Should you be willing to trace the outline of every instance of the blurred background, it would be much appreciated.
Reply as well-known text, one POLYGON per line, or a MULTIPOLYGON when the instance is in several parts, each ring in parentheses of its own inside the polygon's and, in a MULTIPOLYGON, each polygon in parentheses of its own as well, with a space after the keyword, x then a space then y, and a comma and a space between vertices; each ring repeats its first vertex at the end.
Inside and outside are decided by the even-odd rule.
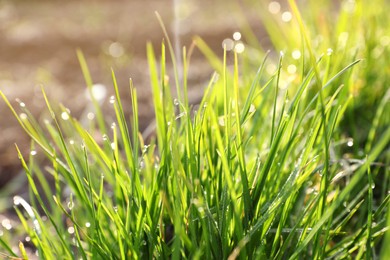
MULTIPOLYGON (((91 108, 86 91, 85 83, 75 51, 79 48, 85 55, 94 82, 100 92, 101 102, 105 108, 112 91, 111 68, 115 71, 120 89, 128 95, 129 77, 133 80, 134 84, 138 91, 141 130, 146 128, 153 119, 153 109, 150 98, 150 88, 146 55, 146 42, 152 42, 157 54, 163 37, 163 32, 156 18, 155 10, 161 15, 172 41, 178 38, 181 46, 190 46, 194 35, 200 35, 213 50, 222 55, 222 43, 224 39, 233 39, 233 33, 250 24, 255 36, 259 42, 267 45, 268 40, 262 26, 258 10, 251 1, 221 0, 115 0, 56 1, 42 0, 31 1, 13 0, 0 0, 0 89, 14 105, 23 104, 36 116, 42 120, 45 116, 45 104, 41 90, 42 86, 53 103, 61 103, 70 110, 73 116, 82 120, 91 108)), ((30 142, 3 100, 0 100, 0 189, 21 171, 14 144, 16 142, 24 154, 28 154, 30 142)), ((197 102, 213 71, 201 54, 195 48, 189 73, 190 101, 197 102)), ((255 1, 258 7, 265 7, 282 17, 284 5, 270 6, 268 1, 255 1)), ((245 37, 238 39, 245 44, 245 37)), ((125 109, 130 112, 130 103, 125 109)), ((107 108, 106 114, 113 113, 107 108)))

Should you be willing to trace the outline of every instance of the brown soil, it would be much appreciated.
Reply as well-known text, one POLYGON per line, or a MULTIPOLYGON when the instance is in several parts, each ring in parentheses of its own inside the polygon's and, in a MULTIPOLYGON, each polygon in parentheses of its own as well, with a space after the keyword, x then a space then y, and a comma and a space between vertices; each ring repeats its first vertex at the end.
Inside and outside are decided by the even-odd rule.
MULTIPOLYGON (((150 98, 150 90, 146 56, 146 42, 151 41, 157 51, 164 36, 153 11, 158 11, 171 34, 174 22, 173 2, 166 0, 90 1, 0 1, 0 89, 14 105, 19 106, 14 99, 19 98, 34 115, 40 118, 44 117, 45 105, 41 91, 42 85, 53 102, 61 102, 72 111, 72 115, 79 117, 87 110, 88 101, 85 94, 85 84, 76 55, 76 49, 80 48, 86 57, 94 82, 107 86, 108 98, 112 92, 110 67, 114 68, 120 88, 127 92, 129 79, 132 78, 139 94, 139 104, 141 128, 145 128, 153 118, 153 109, 150 98)), ((182 0, 186 5, 181 8, 180 34, 181 44, 189 47, 193 35, 200 35, 215 51, 222 53, 221 43, 224 38, 230 37, 240 26, 236 19, 238 5, 242 8, 245 17, 258 32, 262 34, 260 23, 255 12, 245 4, 234 1, 182 0)), ((0 187, 4 186, 7 182, 20 172, 20 164, 13 144, 16 142, 25 155, 29 152, 29 140, 4 102, 0 99, 0 187)), ((191 94, 190 99, 195 102, 201 95, 204 84, 212 74, 212 70, 196 50, 191 62, 189 79, 191 94)), ((131 111, 127 105, 126 110, 131 111)))

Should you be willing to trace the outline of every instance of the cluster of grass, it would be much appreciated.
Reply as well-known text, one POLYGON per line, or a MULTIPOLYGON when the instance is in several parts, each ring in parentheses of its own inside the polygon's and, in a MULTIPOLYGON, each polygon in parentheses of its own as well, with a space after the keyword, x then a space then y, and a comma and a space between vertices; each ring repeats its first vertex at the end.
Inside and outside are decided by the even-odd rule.
MULTIPOLYGON (((110 99, 117 118, 110 128, 95 99, 95 118, 88 127, 84 126, 63 107, 53 107, 43 91, 51 117, 43 126, 32 117, 24 106, 22 117, 17 113, 5 96, 1 94, 24 129, 32 138, 32 150, 40 149, 52 163, 45 170, 53 176, 54 188, 47 180, 40 166, 31 155, 27 162, 18 151, 29 182, 30 203, 19 197, 14 198, 16 212, 40 259, 55 259, 202 258, 310 259, 317 258, 390 258, 390 252, 386 247, 390 239, 387 231, 390 224, 389 211, 389 153, 390 133, 388 112, 390 95, 386 85, 388 66, 385 59, 373 58, 381 50, 381 56, 389 55, 385 45, 387 28, 379 25, 388 20, 383 8, 374 11, 366 1, 355 2, 354 10, 342 7, 339 12, 329 12, 336 17, 320 17, 328 1, 309 1, 313 6, 299 13, 294 1, 289 1, 294 19, 289 24, 279 22, 264 14, 264 23, 277 50, 282 49, 286 53, 276 57, 255 47, 250 26, 242 29, 249 43, 244 54, 224 51, 222 59, 212 52, 200 38, 195 38, 195 43, 216 70, 206 89, 201 103, 195 107, 188 103, 186 78, 190 67, 190 53, 183 49, 183 68, 175 68, 174 84, 177 98, 173 98, 171 83, 166 75, 166 61, 165 44, 161 45, 161 56, 158 63, 151 44, 147 49, 156 119, 155 137, 146 143, 138 131, 137 92, 130 81, 130 100, 132 104, 132 117, 127 121, 113 72, 115 96, 110 99), (300 58, 294 60, 291 55, 292 50, 299 50, 300 58), (295 62, 296 72, 286 69, 295 62), (317 9, 314 4, 324 5, 317 9)), ((15 251, 5 234, 0 239, 2 247, 10 257, 28 257, 23 242, 19 242, 19 251, 15 251)), ((92 81, 82 53, 78 55, 88 88, 92 93, 92 81)), ((167 45, 172 61, 176 59, 168 38, 167 45)))

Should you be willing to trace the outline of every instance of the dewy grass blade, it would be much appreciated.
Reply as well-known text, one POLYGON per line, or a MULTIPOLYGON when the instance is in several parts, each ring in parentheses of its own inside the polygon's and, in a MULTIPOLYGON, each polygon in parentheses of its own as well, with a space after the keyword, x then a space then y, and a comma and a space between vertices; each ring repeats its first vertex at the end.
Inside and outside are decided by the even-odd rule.
POLYGON ((371 168, 369 164, 367 164, 368 161, 366 157, 367 176, 368 178, 368 184, 367 205, 367 229, 366 246, 366 250, 365 248, 366 254, 366 258, 367 260, 372 259, 373 255, 372 241, 372 235, 373 215, 373 189, 375 188, 375 184, 373 180, 371 172, 371 168))
POLYGON ((240 117, 241 121, 240 122, 241 126, 244 123, 247 116, 250 110, 250 105, 251 107, 254 98, 256 89, 258 86, 260 82, 260 80, 263 75, 265 64, 269 55, 270 51, 268 51, 265 55, 263 61, 257 71, 255 76, 253 80, 242 110, 240 117))
POLYGON ((119 93, 119 91, 114 71, 112 70, 111 69, 112 76, 113 86, 114 84, 115 98, 114 107, 117 119, 119 126, 121 138, 123 142, 123 144, 125 151, 127 162, 129 164, 128 166, 132 171, 134 175, 136 171, 136 164, 138 163, 133 160, 133 153, 138 151, 134 151, 131 143, 129 131, 126 121, 125 114, 123 110, 122 102, 119 93))
POLYGON ((61 144, 60 148, 64 154, 66 162, 67 162, 70 168, 71 172, 75 185, 76 185, 75 190, 82 201, 87 202, 88 200, 83 182, 82 182, 81 178, 77 172, 74 162, 71 157, 63 136, 61 129, 55 116, 55 113, 51 107, 50 103, 44 91, 42 89, 42 91, 46 104, 54 122, 58 132, 60 138, 61 144))
POLYGON ((276 81, 275 90, 274 100, 273 105, 272 122, 271 131, 270 146, 272 146, 273 140, 275 136, 275 124, 276 116, 277 110, 276 112, 277 107, 278 93, 279 87, 280 77, 282 66, 283 58, 284 54, 282 53, 281 52, 278 65, 276 81))
POLYGON ((240 173, 242 185, 242 196, 244 203, 244 216, 243 229, 247 231, 249 223, 253 216, 253 210, 251 202, 248 179, 246 168, 245 155, 241 126, 240 122, 239 93, 239 79, 238 62, 237 51, 234 54, 234 80, 233 84, 234 92, 234 112, 235 116, 236 136, 237 139, 235 145, 236 153, 238 154, 238 158, 240 167, 240 173))
POLYGON ((95 110, 99 127, 100 131, 104 134, 108 133, 107 132, 104 117, 98 102, 95 97, 92 89, 93 87, 93 83, 86 60, 81 50, 77 48, 77 52, 76 52, 80 65, 89 93, 91 99, 95 110))
MULTIPOLYGON (((138 258, 168 258, 276 259, 373 257, 382 242, 381 258, 386 259, 388 237, 389 189, 388 147, 390 141, 389 118, 386 113, 389 101, 385 59, 379 58, 389 56, 389 30, 371 19, 387 24, 387 1, 380 1, 381 9, 363 2, 342 4, 339 9, 329 2, 319 6, 316 0, 310 0, 299 10, 294 0, 289 0, 291 10, 284 10, 278 2, 260 3, 263 23, 275 53, 269 55, 255 48, 254 39, 249 27, 242 29, 243 39, 233 39, 233 52, 210 47, 199 37, 194 37, 194 44, 180 53, 175 53, 162 19, 157 15, 166 40, 161 45, 161 57, 156 57, 151 43, 146 46, 155 116, 155 132, 144 139, 139 132, 137 92, 130 79, 131 116, 126 118, 130 111, 124 111, 124 100, 113 72, 115 125, 111 129, 92 93, 93 84, 85 59, 79 50, 77 55, 97 116, 85 127, 63 106, 54 106, 43 93, 51 119, 41 127, 41 118, 35 118, 20 100, 20 111, 13 107, 1 91, 0 94, 23 129, 33 140, 30 149, 39 153, 29 157, 29 163, 21 158, 29 186, 28 217, 20 207, 14 207, 26 234, 42 259, 71 258, 99 258, 103 259, 138 258), (191 105, 188 96, 194 74, 189 69, 191 55, 195 45, 215 72, 211 78, 199 105, 191 105), (166 47, 173 62, 174 80, 170 80, 166 47), (245 43, 245 53, 234 52, 234 45, 245 43), (46 172, 53 176, 53 196, 51 192, 46 172), (176 84, 177 99, 172 99, 171 87, 176 84), (54 113, 59 111, 69 118, 61 120, 54 113), (360 59, 365 60, 365 66, 354 67, 360 59), (42 154, 48 159, 47 167, 40 160, 42 154), (286 55, 278 59, 277 54, 281 48, 286 55), (316 56, 329 48, 328 55, 316 56), (366 160, 362 160, 362 151, 367 154, 366 160), (329 11, 324 20, 320 14, 329 11), (370 189, 376 183, 378 188, 370 189)), ((12 236, 20 228, 15 225, 10 231, 0 230, 0 246, 7 254, 21 257, 28 248, 23 240, 19 252, 12 236)))

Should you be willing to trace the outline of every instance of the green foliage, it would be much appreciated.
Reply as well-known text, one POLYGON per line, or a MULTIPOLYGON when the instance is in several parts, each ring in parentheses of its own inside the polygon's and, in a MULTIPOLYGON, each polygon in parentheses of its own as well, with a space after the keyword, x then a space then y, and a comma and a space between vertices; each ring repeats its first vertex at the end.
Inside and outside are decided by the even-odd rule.
MULTIPOLYGON (((151 43, 147 47, 156 121, 155 137, 146 144, 139 132, 136 88, 130 83, 130 98, 133 114, 130 120, 126 118, 114 73, 112 72, 115 97, 112 101, 117 120, 108 128, 97 102, 93 101, 98 117, 91 127, 84 126, 63 107, 53 107, 43 91, 51 119, 41 126, 32 116, 20 116, 2 93, 1 95, 32 140, 32 150, 37 146, 52 163, 47 170, 54 178, 54 193, 44 174, 31 155, 27 161, 18 153, 28 178, 31 197, 30 204, 19 197, 15 198, 15 209, 25 230, 42 259, 129 259, 148 258, 265 259, 360 258, 389 257, 390 251, 384 246, 389 240, 389 155, 390 133, 388 112, 390 93, 387 86, 388 66, 385 58, 372 60, 379 50, 384 58, 390 53, 384 46, 387 28, 381 25, 388 19, 383 10, 373 10, 366 1, 355 2, 354 11, 342 6, 339 13, 329 12, 338 19, 318 15, 326 8, 331 9, 329 1, 308 1, 322 4, 321 10, 313 6, 300 13, 294 1, 289 1, 295 21, 286 24, 276 22, 264 13, 265 25, 275 48, 284 51, 278 58, 248 45, 244 54, 224 51, 222 59, 213 52, 201 38, 194 39, 197 46, 217 72, 211 79, 198 109, 188 103, 186 81, 190 58, 184 48, 183 68, 176 68, 175 85, 183 94, 174 99, 166 73, 165 43, 161 45, 161 56, 158 62, 151 43), (298 61, 290 56, 292 51, 299 51, 298 61), (178 69, 183 69, 183 81, 178 75, 178 69), (361 126, 361 117, 369 122, 361 126)), ((23 244, 19 244, 20 252, 14 252, 13 247, 0 236, 0 244, 8 255, 27 257, 23 244)), ((77 52, 89 89, 92 83, 84 57, 77 52)), ((171 57, 176 60, 172 46, 167 42, 171 57)), ((22 106, 24 115, 29 115, 28 110, 22 106)))

